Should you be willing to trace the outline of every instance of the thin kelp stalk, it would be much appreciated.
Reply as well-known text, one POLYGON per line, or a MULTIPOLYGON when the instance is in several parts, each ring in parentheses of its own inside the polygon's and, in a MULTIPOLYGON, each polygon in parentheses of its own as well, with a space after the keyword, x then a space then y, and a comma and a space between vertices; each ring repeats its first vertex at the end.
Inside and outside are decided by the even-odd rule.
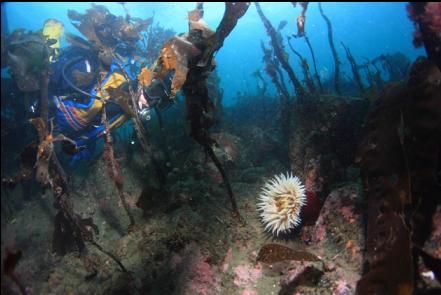
POLYGON ((334 61, 335 66, 334 69, 334 82, 335 90, 337 94, 341 94, 340 87, 340 61, 338 57, 334 44, 332 26, 331 22, 328 17, 324 14, 322 7, 321 2, 318 3, 320 12, 325 21, 327 25, 328 31, 328 38, 332 53, 334 61))
POLYGON ((280 64, 277 59, 277 58, 271 55, 272 62, 274 65, 276 71, 280 80, 280 84, 283 89, 284 93, 286 93, 285 97, 289 98, 289 92, 285 82, 284 76, 282 71, 279 66, 280 64))
POLYGON ((323 93, 323 89, 321 81, 320 76, 318 73, 315 56, 314 52, 308 37, 305 34, 304 38, 307 45, 310 51, 313 63, 315 75, 315 77, 317 81, 319 88, 320 93, 323 93))
MULTIPOLYGON (((193 29, 193 24, 201 20, 204 12, 202 4, 198 3, 195 10, 189 12, 189 39, 196 46, 200 48, 205 48, 200 57, 196 57, 187 61, 188 69, 182 89, 184 94, 188 112, 187 117, 190 122, 191 132, 191 137, 200 144, 216 166, 220 173, 227 190, 232 207, 233 215, 238 221, 243 222, 228 178, 220 162, 213 151, 212 146, 215 142, 210 136, 209 129, 213 124, 213 119, 208 115, 213 105, 208 95, 207 82, 208 73, 213 70, 212 61, 215 52, 220 49, 223 44, 224 40, 230 33, 236 25, 239 18, 243 16, 249 7, 249 3, 244 3, 235 2, 231 3, 226 3, 226 9, 223 17, 215 33, 208 37, 201 40, 199 28, 193 29)), ((206 28, 206 34, 210 33, 208 28, 206 28)))
POLYGON ((256 9, 266 29, 267 33, 271 39, 271 43, 274 49, 274 53, 282 65, 282 66, 287 73, 295 89, 297 96, 301 100, 306 96, 306 92, 300 82, 297 78, 292 68, 289 64, 288 59, 288 55, 283 48, 278 37, 277 32, 270 22, 263 13, 259 3, 255 2, 256 9))
POLYGON ((222 19, 216 30, 214 35, 209 38, 208 42, 206 42, 207 48, 204 52, 201 60, 199 61, 198 66, 208 65, 211 60, 216 52, 222 47, 225 39, 231 32, 237 24, 238 20, 245 14, 249 7, 250 3, 248 2, 225 2, 225 11, 222 19))
MULTIPOLYGON (((265 80, 264 79, 260 70, 256 70, 253 74, 253 75, 258 81, 257 87, 258 87, 260 94, 261 92, 264 96, 267 90, 267 85, 265 80), (262 86, 259 85, 261 82, 262 86)), ((263 96, 262 97, 263 99, 263 96)))
POLYGON ((351 67, 355 82, 356 82, 358 87, 361 94, 363 94, 365 91, 361 78, 359 71, 359 68, 356 63, 355 59, 348 48, 345 46, 343 42, 341 42, 342 45, 345 50, 347 58, 351 66, 351 67))
POLYGON ((264 45, 263 41, 261 41, 261 46, 264 56, 263 55, 263 60, 265 64, 265 69, 266 73, 270 76, 273 83, 280 94, 282 95, 282 99, 287 100, 289 100, 289 93, 279 79, 277 75, 277 70, 272 59, 271 55, 271 50, 267 49, 264 45))
POLYGON ((128 206, 123 189, 124 180, 118 163, 115 158, 113 146, 113 140, 110 129, 106 114, 105 107, 103 107, 102 112, 102 116, 101 120, 105 127, 105 143, 104 147, 103 158, 107 164, 109 176, 114 182, 118 192, 118 195, 124 208, 126 211, 130 221, 129 229, 133 228, 135 221, 133 216, 128 206))
POLYGON ((40 112, 40 116, 45 124, 47 125, 48 119, 48 91, 49 79, 48 66, 44 66, 44 67, 41 73, 40 89, 41 95, 40 99, 41 107, 40 112))
POLYGON ((56 217, 56 224, 54 236, 54 250, 62 255, 66 254, 72 247, 73 245, 67 243, 74 243, 80 254, 85 255, 87 251, 86 249, 85 242, 89 242, 101 252, 105 254, 118 264, 123 272, 127 272, 127 270, 118 258, 114 255, 107 251, 93 239, 93 234, 98 232, 97 226, 93 223, 91 218, 87 219, 82 219, 79 214, 74 213, 74 209, 73 204, 67 190, 67 185, 61 176, 60 178, 61 173, 54 165, 53 170, 55 175, 52 182, 53 183, 52 187, 54 191, 55 205, 59 210, 59 211, 56 217))
POLYGON ((295 50, 290 41, 290 37, 288 37, 288 44, 290 48, 293 52, 299 58, 302 69, 304 76, 305 82, 307 86, 310 93, 315 93, 316 91, 316 89, 313 81, 310 74, 309 67, 307 60, 297 51, 295 50))
MULTIPOLYGON (((297 33, 292 36, 296 38, 304 37, 311 54, 313 62, 315 73, 315 77, 317 80, 319 87, 320 93, 323 93, 323 90, 319 75, 318 74, 315 57, 313 50, 308 37, 305 32, 306 13, 309 3, 310 2, 300 2, 302 9, 301 14, 297 18, 296 23, 297 21, 297 33)), ((309 88, 311 92, 311 85, 315 87, 312 79, 308 78, 307 83, 308 88, 309 88)), ((297 7, 297 2, 291 2, 295 9, 296 5, 297 7)), ((300 57, 293 48, 290 43, 291 49, 300 57)), ((302 67, 305 60, 301 57, 302 67)), ((309 65, 307 71, 310 78, 309 72, 309 65)), ((289 38, 288 41, 289 44, 289 38)))
POLYGON ((161 186, 166 184, 166 177, 154 155, 152 146, 148 140, 146 136, 146 131, 143 126, 139 117, 138 113, 136 109, 137 102, 137 97, 139 97, 139 92, 142 91, 142 88, 138 88, 138 93, 136 93, 132 87, 131 79, 117 56, 113 55, 116 61, 121 73, 124 77, 127 82, 131 100, 131 107, 132 109, 130 113, 134 129, 140 144, 144 151, 149 155, 155 171, 156 176, 159 181, 161 186))

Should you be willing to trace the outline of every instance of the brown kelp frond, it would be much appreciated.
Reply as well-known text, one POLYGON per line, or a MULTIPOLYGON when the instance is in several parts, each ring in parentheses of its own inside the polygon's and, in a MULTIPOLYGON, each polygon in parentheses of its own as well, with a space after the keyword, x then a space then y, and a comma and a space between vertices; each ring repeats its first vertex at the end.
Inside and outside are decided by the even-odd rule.
POLYGON ((334 61, 334 82, 335 90, 337 94, 341 94, 340 87, 340 61, 334 44, 333 35, 332 25, 330 19, 324 14, 321 3, 319 1, 319 9, 320 13, 325 21, 327 25, 328 31, 328 38, 333 57, 334 61))
POLYGON ((144 87, 146 87, 150 85, 152 81, 153 75, 152 71, 149 68, 145 67, 141 69, 141 71, 137 77, 137 78, 139 82, 144 87))
POLYGON ((238 20, 245 14, 249 7, 250 2, 225 2, 225 10, 224 14, 220 23, 216 29, 215 34, 209 37, 205 44, 206 48, 203 54, 201 59, 199 61, 198 66, 206 66, 210 64, 212 59, 214 55, 223 45, 225 39, 231 32, 237 24, 238 20))
POLYGON ((299 99, 303 99, 306 95, 306 93, 303 87, 294 72, 288 61, 288 55, 284 49, 280 39, 278 36, 277 32, 270 22, 263 13, 259 3, 257 1, 255 4, 258 13, 266 29, 267 33, 271 39, 271 44, 274 50, 274 53, 278 60, 281 64, 283 68, 287 73, 290 79, 293 84, 294 88, 299 99))
POLYGON ((92 7, 90 8, 83 14, 73 10, 68 10, 68 16, 72 23, 83 35, 87 37, 89 41, 94 43, 99 46, 100 45, 112 47, 119 42, 131 43, 141 40, 140 32, 145 31, 152 22, 152 18, 145 19, 135 18, 125 19, 124 17, 111 14, 105 6, 92 4, 92 7))
POLYGON ((161 50, 160 55, 154 66, 154 76, 164 80, 165 76, 172 71, 175 71, 173 78, 171 92, 173 98, 184 84, 187 77, 188 69, 188 61, 202 53, 199 49, 183 37, 174 37, 166 43, 161 50))
POLYGON ((441 113, 441 103, 439 96, 441 85, 435 82, 440 80, 441 74, 435 63, 428 59, 420 58, 414 63, 406 81, 394 84, 384 90, 370 111, 367 117, 357 159, 361 165, 361 172, 367 203, 366 261, 370 270, 364 274, 357 285, 357 294, 371 294, 381 290, 387 290, 391 293, 412 294, 418 290, 418 277, 415 272, 419 270, 417 262, 420 256, 430 269, 432 260, 419 250, 430 237, 433 223, 433 216, 439 203, 439 184, 435 175, 439 169, 439 164, 441 113))
POLYGON ((272 81, 276 87, 279 93, 282 94, 284 100, 289 100, 289 94, 285 86, 282 81, 280 81, 278 76, 277 74, 276 63, 273 62, 272 52, 271 50, 266 48, 262 40, 261 43, 261 47, 264 55, 263 56, 263 61, 265 65, 265 72, 270 76, 272 81))
POLYGON ((313 62, 315 78, 317 81, 319 88, 320 93, 323 93, 323 87, 321 81, 320 76, 318 73, 316 61, 315 55, 312 47, 308 37, 309 36, 305 35, 304 38, 307 45, 310 51, 312 60, 313 62))
POLYGON ((70 44, 74 46, 79 47, 84 49, 89 50, 92 48, 92 44, 88 41, 82 38, 71 33, 67 32, 65 35, 66 37, 66 41, 70 44))
MULTIPOLYGON (((309 2, 299 2, 299 3, 302 8, 302 10, 300 14, 297 18, 296 20, 297 28, 297 34, 293 35, 293 36, 297 38, 306 36, 305 35, 305 31, 306 11, 308 7, 309 2)), ((295 8, 297 2, 291 2, 295 8)))
POLYGON ((267 90, 267 84, 265 80, 262 75, 262 72, 258 69, 252 73, 252 76, 256 78, 258 81, 257 86, 259 90, 260 93, 265 94, 267 90))
MULTIPOLYGON (((123 45, 132 50, 137 48, 136 42, 140 41, 142 37, 142 32, 147 30, 153 20, 152 18, 145 19, 117 16, 111 14, 105 6, 92 4, 92 7, 82 14, 74 10, 68 10, 68 16, 72 23, 88 40, 99 54, 100 59, 104 65, 110 66, 112 59, 112 49, 119 45, 123 45)), ((76 38, 69 36, 69 40, 80 47, 86 47, 85 43, 76 38)))

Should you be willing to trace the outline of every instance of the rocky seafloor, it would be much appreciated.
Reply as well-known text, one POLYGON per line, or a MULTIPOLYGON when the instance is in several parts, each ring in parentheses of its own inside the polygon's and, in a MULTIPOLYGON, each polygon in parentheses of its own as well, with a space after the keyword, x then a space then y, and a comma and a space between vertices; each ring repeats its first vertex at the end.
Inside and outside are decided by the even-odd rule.
MULTIPOLYGON (((100 157, 79 166, 69 172, 71 190, 75 211, 85 217, 92 217, 99 230, 96 241, 119 258, 130 273, 123 273, 115 262, 88 244, 87 258, 79 258, 76 252, 61 257, 52 253, 52 236, 55 211, 52 207, 52 194, 50 190, 37 190, 31 195, 23 188, 30 183, 19 184, 14 190, 4 191, 12 205, 11 211, 2 215, 2 249, 20 249, 24 255, 14 270, 29 294, 278 294, 353 294, 363 269, 363 252, 365 247, 363 216, 363 189, 354 166, 338 167, 350 175, 316 189, 318 176, 307 173, 301 178, 315 182, 307 184, 307 188, 327 195, 317 219, 290 233, 275 237, 264 231, 256 209, 257 197, 263 184, 274 175, 286 171, 290 166, 280 150, 284 144, 273 129, 277 122, 251 125, 245 119, 240 126, 233 121, 226 123, 213 134, 219 144, 215 151, 226 167, 244 224, 232 217, 229 202, 218 171, 206 158, 201 148, 179 132, 170 132, 170 136, 161 143, 164 162, 167 167, 167 182, 165 189, 159 190, 145 156, 124 140, 124 130, 120 131, 122 140, 116 142, 116 156, 121 166, 129 208, 135 217, 136 225, 128 231, 129 220, 119 199, 114 185, 107 175, 106 164, 100 157), (271 263, 260 262, 257 255, 262 247, 274 243, 296 250, 303 250, 318 256, 318 261, 287 260, 271 263)), ((19 294, 18 289, 9 278, 2 276, 2 294, 19 294)), ((429 247, 440 253, 440 231, 434 231, 429 247)), ((307 160, 314 164, 315 153, 309 149, 307 160)), ((226 111, 225 123, 238 110, 226 111)), ((319 124, 313 128, 325 133, 329 131, 319 124)), ((435 216, 440 223, 440 209, 435 216)), ((291 154, 300 152, 296 148, 291 154)), ((320 150, 320 156, 327 156, 320 150)))

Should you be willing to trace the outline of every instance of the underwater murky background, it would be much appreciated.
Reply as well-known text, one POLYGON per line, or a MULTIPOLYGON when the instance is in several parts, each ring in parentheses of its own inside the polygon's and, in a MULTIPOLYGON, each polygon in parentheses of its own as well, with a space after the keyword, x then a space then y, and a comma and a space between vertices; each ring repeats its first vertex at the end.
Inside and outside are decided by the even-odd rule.
POLYGON ((441 78, 439 56, 441 24, 439 3, 410 7, 408 3, 322 3, 323 17, 316 2, 270 3, 230 6, 225 15, 225 3, 134 3, 130 2, 76 3, 9 3, 1 5, 2 64, 1 121, 1 213, 2 294, 356 294, 436 294, 441 288, 436 266, 441 260, 441 137, 441 78), (338 57, 339 79, 335 78, 335 62, 328 39, 329 29, 324 17, 330 20, 334 45, 338 57), (227 35, 220 37, 218 26, 230 24, 227 35), (310 42, 315 61, 306 41, 310 42))

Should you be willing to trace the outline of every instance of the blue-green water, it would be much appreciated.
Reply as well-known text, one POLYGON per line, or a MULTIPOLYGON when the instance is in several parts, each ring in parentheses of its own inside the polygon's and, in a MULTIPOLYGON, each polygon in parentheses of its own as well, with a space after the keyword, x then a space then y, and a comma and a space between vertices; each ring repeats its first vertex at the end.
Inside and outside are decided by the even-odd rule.
MULTIPOLYGON (((343 70, 350 76, 350 69, 344 55, 344 51, 340 44, 341 40, 349 47, 356 60, 371 59, 382 54, 401 52, 413 60, 419 55, 424 55, 424 51, 413 47, 412 43, 413 25, 407 16, 406 3, 402 2, 392 3, 341 3, 331 2, 323 4, 323 9, 332 22, 336 47, 343 64, 343 70)), ((256 81, 250 73, 263 68, 260 40, 269 40, 262 23, 257 14, 255 7, 251 6, 244 17, 240 21, 216 56, 221 85, 225 92, 224 103, 229 104, 235 101, 236 92, 254 92, 256 81)), ((66 10, 71 9, 83 12, 90 7, 91 2, 75 3, 46 3, 10 3, 2 4, 2 9, 6 10, 7 24, 9 31, 19 28, 34 30, 40 29, 47 18, 54 18, 64 22, 66 32, 80 34, 70 23, 66 10)), ((194 3, 134 3, 128 2, 126 6, 132 16, 146 18, 151 16, 164 27, 172 29, 178 33, 187 31, 187 12, 194 8, 194 3)), ((306 32, 315 50, 319 72, 328 78, 333 74, 333 61, 327 38, 327 31, 325 23, 319 12, 317 3, 310 3, 307 13, 306 24, 306 32)), ((290 3, 274 3, 262 3, 262 9, 275 27, 284 19, 288 22, 283 31, 284 36, 296 33, 296 18, 300 12, 300 7, 294 9, 290 3)), ((205 3, 204 19, 212 29, 216 28, 223 16, 224 3, 205 3)), ((114 15, 124 15, 124 11, 120 3, 102 2, 114 15)), ((301 54, 310 60, 306 45, 302 40, 295 40, 294 44, 301 54)), ((297 60, 291 57, 294 68, 300 72, 297 60)))

